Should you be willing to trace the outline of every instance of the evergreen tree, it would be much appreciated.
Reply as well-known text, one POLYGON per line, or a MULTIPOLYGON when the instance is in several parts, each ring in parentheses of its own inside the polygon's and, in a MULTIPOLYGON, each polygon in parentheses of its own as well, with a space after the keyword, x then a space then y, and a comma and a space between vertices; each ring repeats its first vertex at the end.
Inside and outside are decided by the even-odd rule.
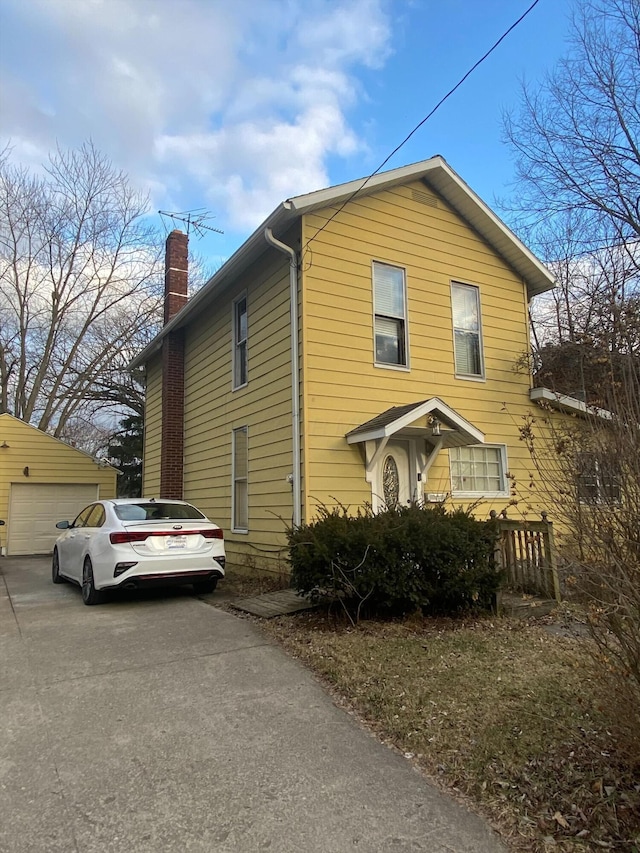
POLYGON ((118 497, 140 497, 142 486, 143 421, 143 417, 139 415, 130 415, 120 420, 120 428, 112 437, 109 447, 109 454, 110 462, 121 471, 118 479, 118 497))

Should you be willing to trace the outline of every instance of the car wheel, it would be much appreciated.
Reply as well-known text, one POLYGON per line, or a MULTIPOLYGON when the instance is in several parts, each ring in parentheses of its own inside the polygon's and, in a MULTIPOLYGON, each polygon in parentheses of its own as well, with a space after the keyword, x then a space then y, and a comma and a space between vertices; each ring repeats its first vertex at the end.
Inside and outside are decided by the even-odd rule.
POLYGON ((99 604, 102 600, 102 593, 95 588, 92 564, 90 558, 86 557, 83 565, 82 588, 82 599, 85 605, 94 605, 99 604))
POLYGON ((61 584, 65 582, 65 579, 60 575, 59 568, 59 555, 57 549, 54 549, 53 553, 52 562, 52 582, 55 584, 61 584))
POLYGON ((193 584, 194 591, 198 595, 208 594, 214 592, 217 586, 218 578, 213 578, 211 579, 197 582, 193 584))

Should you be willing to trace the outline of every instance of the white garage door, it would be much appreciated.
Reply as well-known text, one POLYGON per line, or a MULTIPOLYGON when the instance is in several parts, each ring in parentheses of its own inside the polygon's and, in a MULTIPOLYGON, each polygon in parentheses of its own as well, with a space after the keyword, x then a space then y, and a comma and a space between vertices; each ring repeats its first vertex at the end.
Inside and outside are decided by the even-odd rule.
POLYGON ((40 554, 51 553, 56 537, 61 533, 55 526, 56 522, 66 519, 71 520, 87 505, 98 498, 98 484, 29 484, 21 483, 11 485, 8 527, 8 554, 13 556, 17 555, 40 554))

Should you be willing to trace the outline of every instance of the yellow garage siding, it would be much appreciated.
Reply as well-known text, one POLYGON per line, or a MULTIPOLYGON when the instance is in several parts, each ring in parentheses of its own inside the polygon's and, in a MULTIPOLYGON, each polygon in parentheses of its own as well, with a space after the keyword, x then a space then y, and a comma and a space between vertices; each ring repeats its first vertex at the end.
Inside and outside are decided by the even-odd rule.
MULTIPOLYGON (((9 522, 9 509, 11 501, 11 490, 13 485, 62 484, 72 484, 95 487, 91 494, 104 498, 115 497, 117 472, 114 468, 97 462, 89 455, 60 441, 11 415, 4 413, 0 415, 0 519, 9 522)), ((11 538, 10 524, 0 528, 0 547, 6 547, 7 539, 11 538)), ((78 493, 86 494, 86 490, 79 488, 78 493)))
POLYGON ((146 364, 146 385, 144 435, 143 473, 143 483, 142 490, 144 496, 160 496, 162 408, 162 360, 160 355, 146 364))
MULTIPOLYGON (((354 200, 312 242, 313 251, 304 273, 304 354, 305 364, 306 512, 308 518, 317 502, 332 502, 332 495, 355 505, 371 500, 371 486, 365 480, 361 449, 346 444, 345 433, 390 407, 425 400, 436 395, 485 433, 486 443, 507 444, 508 466, 519 479, 528 478, 528 458, 517 431, 523 415, 530 410, 528 374, 514 370, 516 357, 529 349, 526 289, 523 280, 439 197, 436 206, 422 204, 414 199, 412 190, 426 191, 420 182, 354 200), (374 367, 372 261, 380 261, 406 269, 409 357, 409 370, 374 367), (485 374, 487 380, 478 381, 455 378, 451 286, 453 281, 476 286, 480 294, 485 374)), ((443 451, 431 471, 425 492, 449 491, 448 453, 443 451)), ((310 239, 333 211, 318 211, 303 218, 303 243, 310 239)))
MULTIPOLYGON (((291 373, 289 311, 289 260, 277 251, 268 249, 261 259, 256 263, 224 293, 219 294, 212 308, 205 310, 187 329, 185 359, 185 418, 184 495, 225 529, 225 541, 229 562, 277 570, 282 565, 285 526, 292 518, 292 490, 287 478, 292 471, 291 373), (231 532, 232 456, 232 430, 243 426, 248 427, 248 472, 249 534, 231 532), (248 385, 232 391, 232 302, 247 291, 248 343, 248 385)), ((283 240, 292 244, 297 235, 289 234, 283 240)))

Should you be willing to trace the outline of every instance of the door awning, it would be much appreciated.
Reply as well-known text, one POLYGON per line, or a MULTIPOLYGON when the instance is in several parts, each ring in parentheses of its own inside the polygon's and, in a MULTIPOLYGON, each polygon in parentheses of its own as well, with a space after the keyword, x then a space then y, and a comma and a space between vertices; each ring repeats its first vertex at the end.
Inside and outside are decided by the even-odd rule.
POLYGON ((449 448, 484 443, 485 437, 482 432, 439 398, 433 397, 423 401, 391 408, 355 428, 346 434, 348 444, 355 444, 373 441, 387 440, 398 433, 408 436, 422 437, 441 448, 449 448))

